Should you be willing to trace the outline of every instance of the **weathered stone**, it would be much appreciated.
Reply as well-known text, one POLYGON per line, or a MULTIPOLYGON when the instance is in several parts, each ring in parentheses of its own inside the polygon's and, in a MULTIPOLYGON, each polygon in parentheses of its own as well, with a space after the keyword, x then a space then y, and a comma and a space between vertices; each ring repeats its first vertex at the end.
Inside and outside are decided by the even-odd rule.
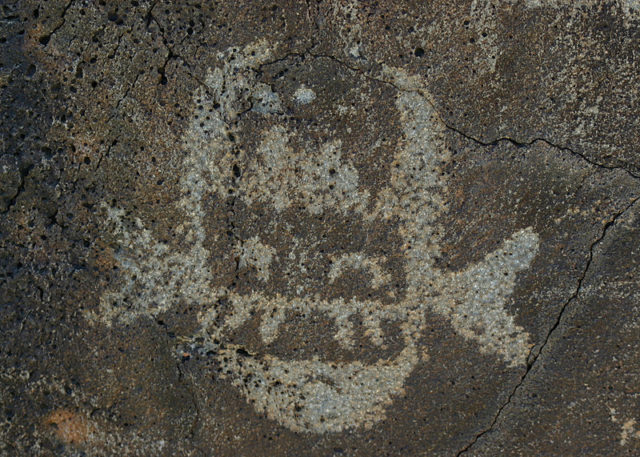
POLYGON ((640 3, 630 0, 560 2, 556 1, 364 2, 347 1, 269 2, 25 2, 0 6, 0 148, 0 317, 2 325, 0 383, 0 451, 1 455, 282 456, 632 455, 640 449, 637 297, 638 103, 640 3))

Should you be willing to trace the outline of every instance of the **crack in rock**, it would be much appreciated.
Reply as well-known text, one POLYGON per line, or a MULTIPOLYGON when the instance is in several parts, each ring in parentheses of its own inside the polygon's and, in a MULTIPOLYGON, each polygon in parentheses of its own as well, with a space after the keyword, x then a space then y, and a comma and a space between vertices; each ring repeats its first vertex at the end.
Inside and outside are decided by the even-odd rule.
POLYGON ((532 348, 528 358, 530 358, 525 371, 518 382, 514 387, 505 401, 498 409, 493 419, 487 428, 476 434, 472 440, 459 451, 456 453, 456 457, 466 454, 483 436, 491 432, 497 423, 503 412, 527 378, 532 369, 542 354, 553 333, 557 330, 570 304, 576 300, 580 294, 585 279, 594 258, 594 250, 605 238, 607 233, 611 227, 615 225, 616 221, 621 217, 636 204, 640 197, 636 197, 621 211, 615 214, 610 220, 605 223, 601 234, 591 245, 589 249, 589 256, 582 274, 580 277, 575 291, 563 305, 554 323, 549 330, 537 353, 532 358, 533 348, 532 348))
POLYGON ((467 139, 482 146, 495 146, 502 142, 507 142, 517 147, 524 147, 533 145, 539 141, 559 150, 568 152, 580 158, 590 164, 599 168, 609 170, 622 170, 635 179, 640 179, 640 175, 624 166, 618 165, 606 165, 595 161, 587 157, 586 155, 566 146, 562 146, 547 139, 540 137, 524 142, 508 137, 501 137, 488 141, 483 141, 466 133, 459 129, 451 125, 444 123, 447 129, 457 133, 467 139))
POLYGON ((58 30, 62 28, 66 22, 66 15, 69 10, 75 1, 76 0, 70 0, 65 6, 60 17, 61 21, 58 25, 54 27, 50 33, 40 37, 40 42, 44 47, 48 44, 52 36, 58 32, 58 30))

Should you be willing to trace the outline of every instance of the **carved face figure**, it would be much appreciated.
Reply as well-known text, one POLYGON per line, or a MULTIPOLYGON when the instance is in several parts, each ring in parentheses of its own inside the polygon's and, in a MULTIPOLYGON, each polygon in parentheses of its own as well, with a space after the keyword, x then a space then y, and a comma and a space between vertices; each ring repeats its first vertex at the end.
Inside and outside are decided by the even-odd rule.
MULTIPOLYGON (((185 159, 180 206, 185 215, 184 236, 190 249, 177 253, 156 242, 140 221, 135 231, 123 227, 120 210, 109 208, 108 214, 127 249, 117 255, 129 278, 122 289, 104 294, 100 312, 89 317, 107 322, 132 319, 142 315, 155 316, 182 299, 198 305, 200 330, 195 336, 218 361, 230 382, 236 385, 257 410, 295 431, 333 432, 356 426, 369 427, 384 416, 384 409, 402 389, 406 378, 418 363, 428 363, 418 342, 429 312, 448 318, 459 336, 477 343, 479 351, 494 354, 509 365, 525 364, 529 350, 528 335, 503 308, 507 298, 513 291, 516 273, 528 267, 538 249, 538 236, 529 228, 517 232, 482 261, 457 272, 440 271, 433 264, 438 254, 442 221, 446 221, 446 183, 442 168, 450 158, 444 139, 444 128, 420 79, 399 69, 385 67, 376 80, 393 88, 396 97, 385 104, 395 106, 402 127, 393 157, 389 157, 387 184, 375 189, 362 185, 362 167, 342 153, 342 139, 330 136, 314 142, 306 141, 296 125, 282 115, 281 95, 257 79, 257 68, 270 60, 273 47, 262 41, 240 49, 233 48, 220 55, 221 65, 209 71, 204 86, 193 96, 196 107, 190 127, 184 136, 185 159), (376 360, 331 361, 331 353, 304 359, 290 359, 267 352, 255 353, 229 339, 229 335, 256 318, 258 338, 267 348, 291 320, 317 320, 343 350, 353 350, 356 336, 366 339, 384 355, 376 360), (244 214, 268 213, 270 222, 254 224, 235 235, 232 247, 239 271, 250 269, 254 277, 250 288, 210 286, 208 239, 205 233, 206 214, 203 198, 213 195, 221 200, 232 198, 244 214), (237 149, 237 117, 248 113, 268 120, 251 148, 237 149), (397 244, 395 264, 366 241, 371 232, 383 232, 397 244), (387 352, 391 325, 398 350, 387 352), (330 243, 332 226, 339 235, 330 243), (113 305, 129 298, 127 307, 113 305), (401 291, 391 285, 401 283, 401 291)), ((298 104, 314 104, 316 94, 302 85, 292 94, 298 104)))

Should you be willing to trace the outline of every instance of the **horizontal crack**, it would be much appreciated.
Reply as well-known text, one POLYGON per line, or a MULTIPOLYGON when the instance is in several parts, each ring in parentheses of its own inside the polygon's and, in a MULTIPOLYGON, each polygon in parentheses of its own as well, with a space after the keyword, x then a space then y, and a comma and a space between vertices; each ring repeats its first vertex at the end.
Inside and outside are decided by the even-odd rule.
POLYGON ((616 222, 623 215, 640 199, 640 197, 636 197, 621 211, 615 214, 610 220, 606 222, 599 237, 590 245, 589 254, 586 265, 580 277, 575 291, 562 306, 553 325, 549 329, 537 353, 532 356, 533 348, 531 350, 528 357, 529 360, 525 371, 518 382, 514 387, 505 401, 498 409, 493 419, 487 428, 476 434, 472 440, 459 451, 457 452, 456 457, 459 457, 469 451, 478 441, 484 435, 492 431, 499 419, 503 411, 510 403, 517 391, 523 384, 534 366, 539 359, 553 334, 559 326, 570 304, 578 298, 588 271, 593 261, 595 248, 604 240, 608 231, 616 222))

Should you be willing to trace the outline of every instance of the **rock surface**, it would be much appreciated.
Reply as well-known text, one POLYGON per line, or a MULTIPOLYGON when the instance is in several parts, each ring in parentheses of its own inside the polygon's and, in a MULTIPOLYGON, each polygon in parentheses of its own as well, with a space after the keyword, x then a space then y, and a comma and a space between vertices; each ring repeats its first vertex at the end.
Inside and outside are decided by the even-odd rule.
POLYGON ((369 2, 343 0, 294 2, 24 1, 0 4, 0 359, 0 456, 631 456, 640 454, 640 212, 640 68, 640 3, 634 0, 369 2))

